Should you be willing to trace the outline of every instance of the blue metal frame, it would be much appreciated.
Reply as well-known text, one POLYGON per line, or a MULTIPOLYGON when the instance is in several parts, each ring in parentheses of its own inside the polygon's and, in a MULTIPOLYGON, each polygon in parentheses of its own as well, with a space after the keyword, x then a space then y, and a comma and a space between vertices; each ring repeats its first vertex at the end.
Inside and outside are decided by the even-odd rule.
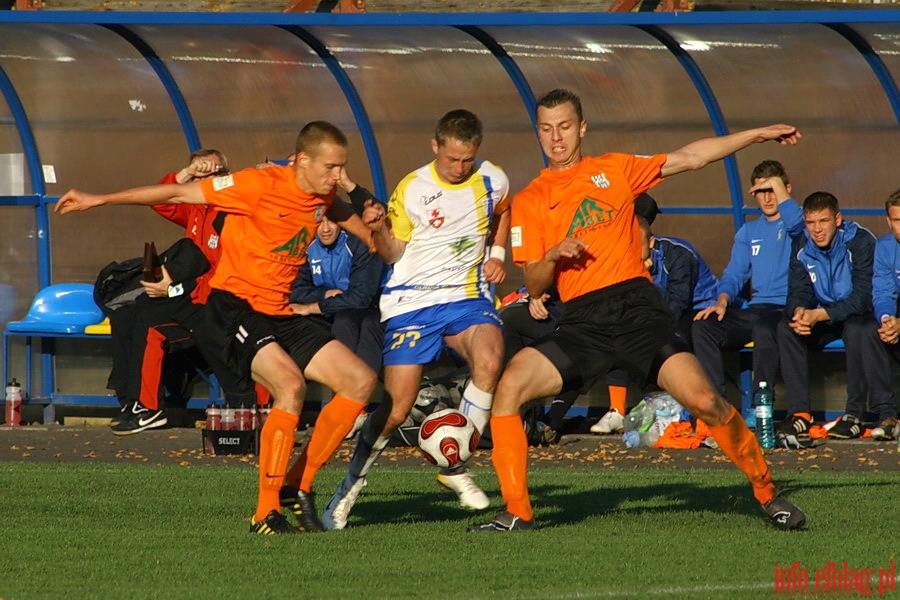
MULTIPOLYGON (((528 82, 513 59, 497 41, 482 28, 490 26, 556 26, 615 25, 636 27, 654 37, 674 55, 690 78, 704 104, 716 135, 727 135, 728 129, 715 95, 701 70, 693 59, 664 28, 671 25, 818 24, 837 32, 862 55, 880 83, 900 124, 900 90, 881 58, 864 38, 851 25, 858 23, 900 23, 900 10, 880 10, 665 13, 463 13, 367 14, 357 15, 326 13, 139 13, 0 11, 0 23, 92 24, 102 26, 119 35, 135 47, 149 63, 167 91, 177 113, 189 148, 193 151, 201 147, 200 137, 184 97, 167 67, 146 41, 127 25, 267 25, 285 29, 309 45, 327 66, 343 91, 356 120, 367 154, 377 196, 386 199, 388 193, 383 166, 376 138, 364 105, 350 78, 325 44, 305 27, 314 26, 365 27, 390 26, 443 26, 454 27, 472 36, 486 47, 500 63, 515 86, 534 124, 535 98, 528 82)), ((34 192, 33 196, 0 197, 0 205, 34 206, 38 239, 39 282, 42 288, 53 282, 48 209, 58 198, 47 197, 40 157, 28 117, 14 86, 0 67, 0 89, 9 106, 20 135, 34 192)), ((736 228, 743 224, 745 215, 758 212, 743 206, 741 185, 735 157, 727 157, 724 162, 733 207, 669 207, 666 211, 678 214, 732 214, 736 228)), ((42 353, 44 389, 54 390, 52 355, 42 353)), ((843 210, 848 215, 881 215, 882 208, 843 210)))
MULTIPOLYGON (((723 136, 730 134, 718 102, 706 78, 695 61, 680 45, 672 36, 657 26, 639 26, 638 28, 648 33, 665 46, 675 57, 685 70, 693 83, 707 111, 716 135, 723 136)), ((735 155, 728 155, 723 160, 732 202, 734 223, 737 230, 744 223, 743 196, 735 155)))
POLYGON ((355 87, 347 74, 341 66, 339 62, 323 42, 306 30, 295 26, 282 26, 282 28, 299 38, 312 48, 327 66, 342 90, 356 119, 359 130, 366 150, 375 189, 375 196, 385 202, 389 199, 383 164, 373 128, 364 105, 355 87))
MULTIPOLYGON (((536 100, 533 90, 515 61, 506 51, 501 44, 481 28, 472 26, 457 26, 457 29, 465 32, 480 42, 489 49, 504 69, 516 88, 525 106, 537 138, 536 100)), ((548 163, 548 158, 542 154, 545 167, 548 163)))
POLYGON ((147 42, 133 31, 124 26, 115 24, 104 24, 103 26, 121 37, 131 44, 147 61, 157 75, 167 92, 174 106, 180 122, 188 144, 189 151, 193 152, 202 148, 199 134, 184 97, 174 78, 162 60, 147 42))
POLYGON ((110 24, 237 25, 327 25, 350 26, 513 26, 624 25, 773 24, 805 24, 892 22, 900 21, 900 9, 878 9, 871 10, 746 11, 709 12, 647 12, 625 13, 583 12, 559 13, 401 13, 344 14, 338 13, 277 13, 115 12, 39 11, 5 11, 0 14, 0 23, 110 24))

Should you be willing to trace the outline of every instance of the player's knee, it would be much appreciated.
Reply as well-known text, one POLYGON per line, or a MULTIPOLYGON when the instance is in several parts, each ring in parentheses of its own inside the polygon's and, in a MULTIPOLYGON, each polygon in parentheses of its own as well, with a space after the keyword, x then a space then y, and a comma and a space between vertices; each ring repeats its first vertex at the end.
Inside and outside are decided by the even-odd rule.
POLYGON ((683 403, 693 415, 702 420, 708 425, 713 426, 724 424, 731 412, 730 405, 711 386, 704 386, 692 392, 691 398, 683 403))
POLYGON ((407 415, 406 411, 392 410, 388 415, 383 432, 392 432, 402 425, 406 421, 407 415))

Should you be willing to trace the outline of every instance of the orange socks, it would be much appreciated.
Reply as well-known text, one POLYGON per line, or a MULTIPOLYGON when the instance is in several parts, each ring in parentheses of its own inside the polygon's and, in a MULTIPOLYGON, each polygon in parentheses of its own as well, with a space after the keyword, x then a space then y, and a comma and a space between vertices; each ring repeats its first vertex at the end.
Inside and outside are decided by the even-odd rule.
POLYGON ((259 481, 258 502, 253 522, 263 520, 271 510, 280 510, 279 491, 283 484, 285 473, 295 441, 294 433, 300 418, 281 409, 273 408, 261 432, 259 463, 259 481))
POLYGON ((615 409, 621 415, 626 415, 626 404, 628 387, 620 386, 608 385, 608 393, 610 401, 610 408, 615 409))
POLYGON ((774 497, 776 488, 772 481, 771 472, 755 436, 748 428, 737 411, 732 405, 730 416, 723 425, 715 426, 709 426, 712 436, 722 450, 734 464, 747 476, 752 486, 754 496, 760 504, 765 504, 774 497))
POLYGON ((491 434, 493 443, 492 462, 499 480, 502 494, 508 512, 524 520, 533 520, 533 512, 528 493, 527 482, 527 456, 528 446, 521 416, 517 415, 495 416, 490 419, 491 434))
POLYGON ((291 468, 286 477, 286 483, 307 492, 311 491, 314 478, 319 470, 333 455, 355 423, 356 419, 365 408, 365 404, 336 395, 323 407, 316 420, 312 436, 307 446, 291 468))

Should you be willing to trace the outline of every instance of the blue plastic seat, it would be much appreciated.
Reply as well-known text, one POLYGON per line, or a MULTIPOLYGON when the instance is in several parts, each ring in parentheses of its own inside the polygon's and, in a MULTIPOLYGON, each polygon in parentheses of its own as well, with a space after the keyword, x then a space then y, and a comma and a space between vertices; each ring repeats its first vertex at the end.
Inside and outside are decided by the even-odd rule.
MULTIPOLYGON (((27 401, 35 397, 32 387, 32 338, 41 338, 40 353, 43 367, 42 392, 45 397, 52 397, 55 389, 54 338, 67 337, 86 337, 85 327, 103 322, 104 315, 93 299, 93 285, 85 283, 66 283, 48 286, 37 293, 24 319, 8 323, 3 333, 3 352, 2 381, 9 381, 9 339, 14 336, 25 337, 25 378, 23 390, 27 401)), ((45 422, 53 422, 52 407, 45 410, 45 422)))
POLYGON ((59 335, 83 333, 86 327, 102 322, 105 316, 93 300, 93 285, 85 283, 67 283, 48 286, 37 293, 24 320, 7 323, 6 331, 21 335, 32 333, 58 334, 59 335))

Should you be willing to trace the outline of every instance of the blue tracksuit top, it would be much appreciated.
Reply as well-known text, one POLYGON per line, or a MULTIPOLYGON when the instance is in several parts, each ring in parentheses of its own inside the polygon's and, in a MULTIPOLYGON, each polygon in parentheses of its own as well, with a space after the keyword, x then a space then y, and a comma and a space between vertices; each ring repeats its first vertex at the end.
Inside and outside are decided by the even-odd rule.
POLYGON ((876 321, 880 323, 883 316, 898 316, 898 290, 900 290, 900 245, 891 232, 877 240, 875 251, 872 284, 872 290, 874 314, 876 321))
POLYGON ((766 304, 785 305, 789 280, 787 275, 791 249, 791 237, 799 235, 806 229, 802 209, 792 198, 779 204, 780 219, 770 222, 764 217, 746 223, 735 233, 730 260, 720 279, 717 294, 726 293, 730 298, 730 302, 734 304, 749 279, 751 286, 750 304, 766 304))
POLYGON ((652 264, 650 272, 654 282, 660 289, 676 319, 680 319, 684 313, 691 309, 698 310, 713 304, 716 299, 718 280, 713 274, 704 260, 690 243, 679 238, 655 236, 655 244, 651 250, 652 264))
POLYGON ((794 239, 790 266, 787 314, 791 316, 797 307, 826 309, 831 320, 835 322, 845 321, 849 316, 869 314, 872 310, 872 283, 873 263, 876 240, 870 231, 849 220, 844 220, 828 249, 818 248, 806 232, 794 239))
POLYGON ((290 301, 296 303, 309 303, 318 302, 323 315, 330 316, 344 309, 366 309, 377 306, 382 280, 383 262, 377 254, 370 253, 366 245, 355 236, 341 231, 336 241, 330 246, 323 245, 318 237, 307 247, 307 262, 299 267, 297 277, 292 287, 290 301), (331 289, 340 289, 343 293, 327 298, 324 294, 331 289))

